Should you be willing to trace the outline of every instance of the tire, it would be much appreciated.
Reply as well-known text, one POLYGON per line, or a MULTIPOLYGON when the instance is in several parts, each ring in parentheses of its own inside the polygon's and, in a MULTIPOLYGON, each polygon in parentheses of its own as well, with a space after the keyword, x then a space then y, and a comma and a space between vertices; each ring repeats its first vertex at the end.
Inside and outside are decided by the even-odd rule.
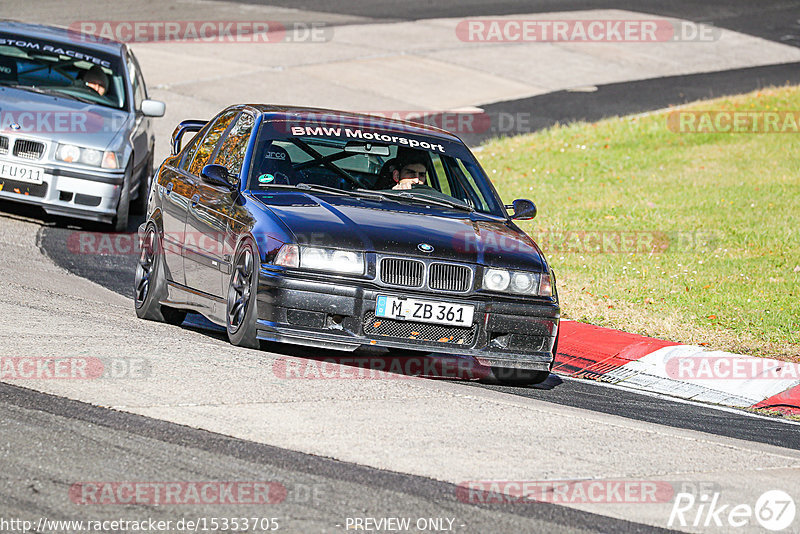
POLYGON ((128 226, 130 207, 130 191, 132 176, 132 158, 128 165, 124 177, 123 186, 121 191, 116 213, 110 225, 112 231, 117 233, 126 231, 128 226))
POLYGON ((138 196, 130 205, 130 213, 136 215, 141 215, 146 213, 149 193, 150 192, 151 178, 153 175, 153 156, 151 154, 142 171, 142 176, 141 176, 137 187, 138 191, 138 196))
POLYGON ((560 325, 555 339, 553 345, 551 352, 553 356, 553 359, 550 365, 550 370, 552 371, 556 361, 558 345, 560 334, 560 325))
POLYGON ((549 371, 538 371, 523 369, 496 367, 492 366, 492 372, 496 379, 501 385, 516 386, 525 386, 538 384, 544 382, 549 376, 549 371))
POLYGON ((137 316, 143 319, 167 323, 173 325, 180 325, 186 317, 186 311, 177 309, 162 305, 159 301, 167 295, 166 282, 163 274, 164 267, 162 250, 154 224, 148 224, 141 245, 141 251, 134 279, 134 303, 137 316))
POLYGON ((258 257, 257 250, 252 241, 248 239, 241 244, 236 254, 228 290, 226 308, 226 323, 229 340, 233 345, 250 348, 259 349, 261 344, 257 338, 256 320, 258 316, 257 311, 258 265, 256 258, 258 257))

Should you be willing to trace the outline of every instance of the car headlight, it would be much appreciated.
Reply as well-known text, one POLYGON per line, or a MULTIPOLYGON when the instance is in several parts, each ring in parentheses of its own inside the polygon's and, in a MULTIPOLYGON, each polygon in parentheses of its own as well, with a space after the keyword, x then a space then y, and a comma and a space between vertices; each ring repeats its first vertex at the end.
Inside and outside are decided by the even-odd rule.
POLYGON ((276 256, 274 263, 285 267, 296 267, 312 270, 328 271, 345 274, 364 274, 364 253, 343 250, 285 244, 281 248, 276 256))
POLYGON ((490 268, 485 270, 483 280, 483 288, 490 291, 525 295, 552 296, 552 289, 549 274, 543 274, 518 271, 512 271, 501 269, 490 268))
POLYGON ((115 152, 104 151, 76 146, 69 144, 58 144, 56 151, 56 159, 69 163, 79 163, 91 166, 112 169, 118 168, 118 161, 115 152))

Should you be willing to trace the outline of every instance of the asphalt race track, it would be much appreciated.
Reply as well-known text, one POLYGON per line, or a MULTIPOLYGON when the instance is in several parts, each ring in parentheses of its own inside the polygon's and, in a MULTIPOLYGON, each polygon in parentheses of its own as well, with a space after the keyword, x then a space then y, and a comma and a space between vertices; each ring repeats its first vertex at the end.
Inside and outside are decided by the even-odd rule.
MULTIPOLYGON (((365 384, 364 398, 353 396, 352 389, 306 393, 308 384, 281 384, 274 403, 288 406, 287 422, 257 412, 265 403, 256 382, 240 402, 216 392, 245 382, 216 382, 209 374, 241 365, 258 375, 258 365, 268 366, 275 357, 305 357, 302 348, 272 345, 263 354, 225 347, 225 336, 194 315, 178 329, 125 319, 134 314, 130 301, 137 249, 85 255, 75 249, 76 235, 102 231, 101 227, 49 216, 14 203, 0 202, 0 248, 11 265, 30 260, 37 265, 28 279, 13 280, 20 288, 0 294, 0 306, 13 310, 30 305, 31 317, 20 319, 20 343, 10 325, 0 337, 14 351, 35 350, 38 327, 44 353, 57 347, 59 334, 73 351, 80 339, 97 340, 105 335, 91 321, 101 321, 104 310, 94 310, 79 318, 74 309, 61 310, 72 293, 76 302, 128 302, 129 312, 112 307, 107 344, 133 345, 140 336, 163 336, 164 344, 153 348, 156 357, 175 358, 174 376, 157 377, 164 381, 163 399, 153 386, 138 403, 134 393, 80 387, 0 383, 0 517, 46 517, 48 519, 118 519, 120 516, 175 521, 224 514, 228 517, 256 515, 251 506, 229 506, 222 510, 199 505, 136 506, 79 506, 64 497, 75 481, 271 480, 287 489, 286 500, 274 508, 258 508, 258 517, 280 517, 283 532, 346 532, 348 517, 451 518, 453 532, 659 532, 667 524, 662 510, 631 512, 611 506, 570 506, 550 503, 480 504, 461 502, 456 483, 471 471, 456 464, 487 464, 488 480, 505 448, 513 443, 494 443, 499 427, 509 426, 487 408, 473 408, 488 419, 474 422, 472 442, 487 446, 468 454, 459 442, 452 443, 453 457, 439 461, 424 455, 451 437, 435 434, 435 427, 419 434, 419 443, 403 441, 417 435, 410 423, 421 422, 424 413, 412 401, 458 398, 505 409, 530 409, 552 423, 542 434, 561 435, 564 429, 596 426, 609 434, 632 435, 628 460, 609 443, 596 443, 601 450, 538 451, 553 467, 545 466, 534 477, 710 480, 738 496, 748 496, 748 474, 764 471, 762 482, 774 474, 776 487, 797 493, 800 466, 800 424, 660 396, 632 393, 589 381, 565 380, 553 375, 544 384, 531 388, 504 387, 476 382, 424 379, 407 398, 402 384, 365 384), (288 433, 297 406, 354 406, 353 421, 341 424, 321 408, 309 421, 329 421, 330 426, 288 433), (387 408, 376 411, 384 420, 357 420, 359 415, 372 413, 362 406, 378 398, 387 408), (56 335, 40 317, 52 317, 55 324, 81 323, 74 333, 67 327, 56 335), (74 286, 53 289, 44 278, 75 281, 74 286), (605 458, 619 462, 601 472, 590 471, 605 458), (201 349, 188 345, 180 354, 173 347, 191 338, 201 349), (632 449, 652 447, 652 456, 635 457, 632 449), (713 458, 711 452, 730 451, 732 459, 713 458), (384 459, 381 444, 393 443, 384 459), (398 414, 398 422, 386 421, 387 414, 398 414), (397 425, 400 431, 389 437, 387 429, 397 425), (206 378, 189 376, 193 367, 206 378), (44 305, 49 291, 55 304, 44 305)), ((417 0, 390 2, 328 0, 222 0, 236 7, 259 9, 263 6, 308 12, 312 20, 330 17, 330 25, 391 24, 400 21, 614 8, 704 22, 764 40, 800 48, 800 1, 556 2, 555 1, 490 0, 446 3, 417 0)), ((503 114, 533 113, 537 118, 529 129, 540 129, 559 122, 641 113, 702 98, 745 92, 771 85, 800 82, 800 62, 773 64, 597 85, 591 92, 562 90, 515 99, 476 103, 493 119, 503 114)), ((53 22, 59 8, 85 9, 77 0, 29 7, 23 19, 53 22)), ((130 244, 142 217, 131 217, 127 235, 117 236, 130 244)), ((169 7, 149 2, 155 20, 169 7)), ((473 146, 490 135, 461 136, 473 146)), ((0 16, 22 18, 0 6, 0 16)), ((508 465, 522 463, 522 458, 502 458, 508 465)), ((562 435, 563 441, 579 441, 577 436, 562 435)))
MULTIPOLYGON (((686 403, 614 389, 588 381, 569 380, 563 381, 551 374, 552 390, 545 385, 534 388, 517 388, 465 382, 463 387, 483 387, 511 394, 633 419, 699 431, 800 450, 800 427, 783 421, 743 414, 734 410, 719 410, 696 403, 686 403)), ((126 297, 132 298, 131 274, 135 267, 137 256, 134 251, 126 255, 90 256, 85 259, 73 253, 64 246, 73 229, 48 226, 43 227, 38 241, 41 248, 58 265, 76 274, 94 281, 126 297)), ((200 329, 223 340, 225 335, 217 332, 198 316, 190 316, 185 327, 200 329)), ((296 353, 293 346, 270 346, 273 351, 290 356, 296 353)))

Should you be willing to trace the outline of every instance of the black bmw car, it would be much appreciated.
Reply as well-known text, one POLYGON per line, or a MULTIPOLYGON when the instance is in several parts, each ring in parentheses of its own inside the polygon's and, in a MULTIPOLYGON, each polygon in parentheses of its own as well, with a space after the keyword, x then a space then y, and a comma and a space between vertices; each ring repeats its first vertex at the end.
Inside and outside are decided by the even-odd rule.
POLYGON ((138 317, 179 324, 190 310, 227 329, 231 343, 257 349, 261 340, 349 351, 368 346, 472 357, 504 381, 519 384, 540 382, 548 376, 557 346, 560 311, 553 273, 539 248, 513 221, 535 217, 536 207, 526 199, 505 207, 470 150, 452 133, 417 124, 337 111, 257 105, 238 105, 227 108, 210 121, 184 120, 173 133, 173 153, 158 169, 150 191, 146 221, 139 229, 143 249, 135 277, 135 306, 138 317), (198 132, 182 149, 184 133, 198 132))

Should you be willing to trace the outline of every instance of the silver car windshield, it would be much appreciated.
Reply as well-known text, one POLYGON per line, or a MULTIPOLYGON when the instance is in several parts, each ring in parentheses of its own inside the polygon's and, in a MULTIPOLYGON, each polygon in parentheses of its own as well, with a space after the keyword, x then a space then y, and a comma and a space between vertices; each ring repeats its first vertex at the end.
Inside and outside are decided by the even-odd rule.
POLYGON ((0 40, 0 85, 15 87, 36 92, 49 94, 118 109, 125 109, 127 100, 121 60, 117 57, 65 43, 61 44, 36 40, 25 37, 14 38, 5 33, 0 40))

